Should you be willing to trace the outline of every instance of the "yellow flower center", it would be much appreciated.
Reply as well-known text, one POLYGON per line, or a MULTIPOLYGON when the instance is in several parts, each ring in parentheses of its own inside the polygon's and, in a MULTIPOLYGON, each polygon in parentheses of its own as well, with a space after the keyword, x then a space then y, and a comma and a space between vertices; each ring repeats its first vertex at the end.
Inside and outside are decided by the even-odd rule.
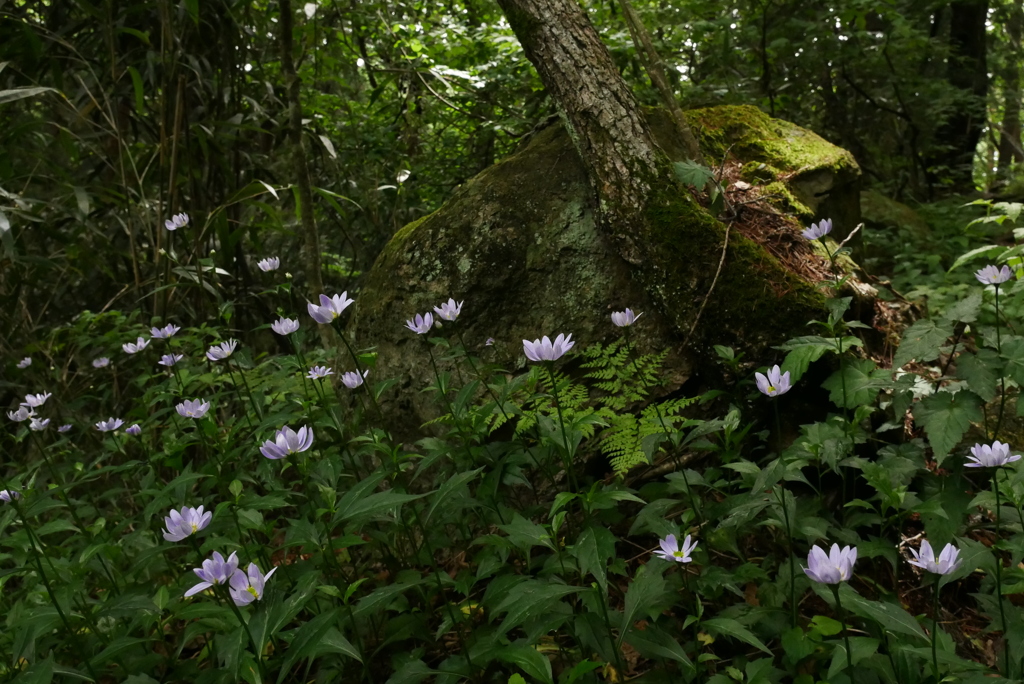
POLYGON ((191 526, 192 533, 196 533, 198 531, 198 527, 196 523, 192 523, 191 526))
POLYGON ((247 588, 247 591, 251 594, 257 599, 260 599, 259 595, 257 591, 254 587, 251 586, 247 588))
POLYGON ((676 557, 685 557, 684 551, 678 550, 674 552, 673 551, 673 556, 676 557))

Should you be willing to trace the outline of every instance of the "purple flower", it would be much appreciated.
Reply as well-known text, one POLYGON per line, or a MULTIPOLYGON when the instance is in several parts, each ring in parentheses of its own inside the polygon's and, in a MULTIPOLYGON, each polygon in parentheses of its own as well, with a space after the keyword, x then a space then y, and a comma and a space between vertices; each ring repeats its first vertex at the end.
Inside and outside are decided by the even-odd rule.
POLYGON ((126 429, 125 433, 132 436, 137 436, 141 434, 142 430, 139 424, 134 424, 126 429))
POLYGON ((369 372, 368 368, 361 375, 359 372, 353 371, 347 372, 342 374, 341 379, 342 384, 343 384, 350 389, 354 389, 363 384, 365 379, 369 372))
POLYGON ((260 448, 261 453, 268 459, 276 460, 285 458, 291 454, 303 452, 309 449, 313 442, 313 430, 305 426, 301 427, 297 432, 286 426, 276 433, 275 440, 267 440, 260 448))
POLYGON ((184 357, 180 354, 164 354, 158 362, 161 366, 162 365, 169 367, 173 366, 184 357))
POLYGON ((226 561, 219 552, 214 552, 212 559, 204 560, 202 568, 197 568, 193 571, 202 581, 194 586, 185 593, 184 597, 190 597, 213 586, 226 584, 237 568, 238 564, 237 553, 233 552, 226 561))
POLYGON ((627 307, 623 312, 613 312, 611 315, 612 322, 619 327, 626 327, 632 325, 642 314, 634 314, 631 309, 627 307))
POLYGON ((814 240, 819 239, 830 233, 832 229, 832 223, 831 219, 823 219, 820 223, 811 225, 810 227, 802 232, 803 237, 809 240, 814 240))
POLYGON ((273 575, 277 568, 273 568, 264 576, 254 563, 249 563, 247 574, 238 569, 231 575, 229 592, 236 606, 243 606, 262 599, 266 581, 273 575))
POLYGON ((151 336, 155 339, 167 339, 175 335, 181 328, 173 324, 169 324, 162 328, 157 328, 155 327, 151 328, 151 336))
POLYGON ((180 213, 172 216, 170 220, 165 220, 165 228, 171 232, 188 225, 190 220, 188 215, 184 213, 180 213))
POLYGON ((48 425, 50 423, 50 419, 40 419, 36 417, 32 417, 29 428, 34 431, 41 431, 45 429, 48 425))
POLYGON ((149 341, 140 336, 135 343, 126 343, 122 344, 122 349, 129 354, 135 354, 143 350, 149 345, 149 341))
POLYGON ((116 419, 112 417, 107 420, 98 422, 95 424, 95 428, 99 431, 104 432, 108 432, 116 430, 125 422, 121 419, 116 419))
POLYGON ((755 373, 756 384, 759 391, 768 396, 776 396, 784 394, 791 389, 790 378, 790 372, 781 373, 780 367, 776 365, 768 370, 767 376, 759 372, 755 373))
POLYGON ((105 367, 109 365, 110 361, 109 357, 100 357, 92 361, 92 366, 97 369, 105 367))
POLYGON ((52 393, 41 393, 33 395, 31 394, 25 396, 25 401, 20 404, 22 406, 26 406, 32 408, 36 408, 45 404, 48 399, 52 396, 52 393))
POLYGON ((445 303, 444 303, 439 307, 435 306, 433 308, 440 318, 444 320, 454 322, 460 314, 463 303, 465 303, 461 301, 457 303, 451 298, 445 303))
POLYGON ((492 337, 488 337, 485 342, 485 346, 493 346, 495 342, 494 338, 492 337))
POLYGON ((212 519, 212 512, 204 512, 204 507, 200 506, 196 508, 185 506, 179 511, 172 509, 165 519, 165 529, 163 533, 165 540, 172 542, 179 542, 205 528, 212 519))
POLYGON ((691 535, 686 536, 681 547, 675 535, 670 534, 664 539, 660 540, 660 550, 655 552, 655 555, 667 561, 674 561, 682 563, 687 563, 692 561, 691 554, 698 544, 697 540, 691 542, 691 535))
POLYGON ((312 380, 321 379, 334 374, 331 368, 323 366, 314 366, 309 369, 306 377, 312 380))
POLYGON ((35 415, 34 411, 30 408, 22 404, 16 411, 8 411, 7 415, 9 419, 15 422, 22 422, 34 417, 35 415))
POLYGON ((836 584, 848 580, 852 577, 852 570, 857 558, 857 551, 856 547, 845 546, 841 551, 837 543, 832 545, 830 554, 826 555, 824 551, 815 544, 808 555, 808 567, 803 570, 812 580, 825 584, 836 584))
POLYGON ((914 560, 909 560, 911 564, 933 573, 943 575, 947 575, 958 569, 962 563, 962 559, 958 559, 959 550, 948 542, 937 559, 928 540, 923 540, 919 552, 911 547, 911 552, 914 556, 914 560))
POLYGON ((424 315, 416 314, 414 318, 406 321, 406 327, 418 334, 423 334, 429 331, 433 325, 433 317, 432 313, 428 312, 424 315))
POLYGON ((30 356, 25 357, 17 363, 17 368, 24 369, 28 367, 32 364, 32 360, 30 356))
POLYGON ((0 490, 0 500, 6 503, 10 503, 14 499, 18 499, 23 498, 19 491, 13 490, 0 490))
POLYGON ((547 336, 533 341, 523 340, 524 353, 528 359, 535 362, 548 361, 554 361, 558 359, 571 349, 575 344, 571 339, 571 334, 567 336, 563 334, 559 334, 553 343, 547 336))
POLYGON ((348 298, 347 291, 339 295, 335 295, 330 298, 323 294, 319 295, 320 306, 311 303, 307 303, 307 310, 311 317, 319 323, 324 324, 329 324, 341 314, 354 300, 348 298))
POLYGON ((1021 455, 1010 455, 1010 448, 1008 444, 1002 443, 997 440, 991 445, 986 445, 976 444, 971 449, 972 456, 967 458, 974 462, 966 463, 966 467, 1000 467, 1020 459, 1021 455))
POLYGON ((258 267, 264 272, 269 272, 277 270, 280 266, 280 259, 277 257, 272 257, 268 258, 264 258, 257 263, 258 267))
POLYGON ((215 362, 230 357, 233 352, 236 348, 238 344, 237 340, 232 339, 217 345, 212 345, 206 353, 206 357, 210 360, 215 362))
POLYGON ((976 279, 983 284, 990 285, 999 285, 1009 280, 1013 277, 1013 273, 1007 265, 1004 265, 1000 268, 994 265, 988 265, 983 268, 975 272, 976 279))
POLYGON ((185 400, 181 403, 177 404, 175 408, 179 414, 183 417, 198 419, 203 418, 206 414, 210 407, 210 403, 197 400, 185 400))
POLYGON ((65 424, 57 428, 58 433, 65 433, 71 430, 72 426, 71 424, 65 424))
POLYGON ((300 324, 298 320, 291 319, 282 317, 282 318, 272 324, 271 329, 276 333, 280 335, 285 336, 299 330, 300 324))

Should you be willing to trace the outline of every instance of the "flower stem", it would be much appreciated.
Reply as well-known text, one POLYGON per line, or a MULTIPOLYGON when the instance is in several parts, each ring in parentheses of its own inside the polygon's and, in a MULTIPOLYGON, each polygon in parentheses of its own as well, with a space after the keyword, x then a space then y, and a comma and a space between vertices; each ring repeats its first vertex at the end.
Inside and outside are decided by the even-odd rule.
POLYGON ((1007 629, 1002 588, 1002 562, 995 547, 998 543, 1001 524, 1000 507, 1000 496, 998 484, 998 475, 1001 469, 996 467, 993 477, 993 485, 996 503, 996 543, 992 545, 995 551, 996 581, 996 587, 1001 626, 1004 642, 1004 676, 1010 678, 1009 665, 1009 649, 1006 641, 1007 629))
POLYGON ((935 680, 935 684, 939 684, 940 679, 937 656, 937 641, 939 618, 939 597, 940 589, 939 585, 942 575, 937 575, 933 595, 933 624, 931 650, 932 656, 932 662, 935 680))
POLYGON ((556 379, 553 370, 553 362, 546 362, 545 366, 548 372, 552 388, 552 393, 560 425, 563 444, 565 451, 565 460, 566 470, 574 491, 579 491, 578 485, 573 467, 573 461, 569 446, 566 432, 564 419, 560 404, 556 379))
POLYGON ((845 647, 847 654, 847 669, 852 682, 854 679, 854 674, 852 660, 852 651, 850 645, 848 630, 845 619, 845 614, 842 608, 839 590, 841 583, 830 585, 832 589, 836 602, 837 610, 840 618, 845 647))
MULTIPOLYGON (((998 437, 1003 419, 1006 400, 1005 375, 1001 375, 1000 380, 1000 402, 999 411, 995 428, 992 435, 993 440, 998 437)), ((997 340, 997 353, 1001 355, 1001 338, 1000 327, 999 304, 999 284, 995 284, 995 291, 996 334, 997 340)))
POLYGON ((795 595, 795 566, 791 524, 788 513, 788 507, 786 503, 785 488, 781 488, 780 502, 782 507, 787 537, 787 545, 789 552, 788 562, 789 562, 790 587, 791 627, 797 627, 797 607, 795 595))

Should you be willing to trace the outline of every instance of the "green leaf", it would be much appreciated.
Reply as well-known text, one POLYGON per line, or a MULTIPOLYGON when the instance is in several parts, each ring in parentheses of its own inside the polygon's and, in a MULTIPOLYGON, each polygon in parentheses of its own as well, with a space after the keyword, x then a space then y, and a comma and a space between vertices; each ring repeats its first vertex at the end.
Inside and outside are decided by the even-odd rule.
POLYGON ((653 659, 657 658, 673 660, 693 669, 692 662, 676 639, 653 623, 649 623, 642 631, 631 624, 628 629, 625 641, 635 648, 644 657, 653 659))
POLYGON ((552 609, 552 605, 560 598, 569 594, 579 592, 581 588, 557 583, 531 579, 515 585, 500 603, 494 607, 493 613, 497 614, 507 611, 507 615, 499 627, 499 632, 503 634, 529 619, 540 616, 552 609))
POLYGON ((972 421, 982 421, 981 399, 975 394, 967 390, 962 390, 956 393, 940 392, 927 397, 913 408, 915 421, 923 425, 936 460, 939 465, 967 432, 972 421))
MULTIPOLYGON (((879 640, 866 637, 850 637, 849 641, 853 657, 852 661, 854 668, 862 660, 876 654, 879 644, 879 640)), ((845 647, 845 642, 839 642, 833 652, 833 656, 828 673, 828 679, 833 679, 840 673, 847 669, 848 663, 847 653, 845 647)), ((849 672, 851 679, 853 679, 853 673, 849 672)))
POLYGON ((1006 248, 1000 245, 987 245, 969 251, 957 258, 947 272, 951 272, 971 260, 997 253, 1001 253, 1006 248))
POLYGON ((839 370, 834 373, 822 384, 823 388, 830 390, 830 400, 841 408, 850 408, 870 404, 881 389, 891 386, 891 371, 877 369, 874 362, 869 359, 846 359, 839 370), (845 406, 844 403, 844 389, 845 391, 845 406))
POLYGON ((627 591, 625 599, 625 607, 620 630, 620 634, 616 644, 616 649, 621 648, 621 643, 638 615, 642 612, 647 614, 660 612, 660 600, 665 590, 666 583, 660 572, 649 564, 645 564, 637 572, 627 591))
POLYGON ((940 348, 953 333, 953 324, 947 321, 941 321, 939 325, 932 319, 923 319, 916 322, 904 332, 901 343, 893 359, 892 369, 897 370, 913 360, 924 362, 938 358, 940 348))
POLYGON ((726 636, 740 640, 770 655, 771 652, 764 643, 760 641, 757 637, 739 622, 730 618, 713 618, 704 621, 701 623, 703 627, 716 636, 726 636))
POLYGON ((976 290, 970 294, 958 301, 946 311, 945 316, 947 320, 967 323, 971 323, 976 321, 980 311, 982 303, 982 291, 976 290))
POLYGON ((134 90, 136 111, 140 115, 144 114, 145 105, 144 94, 144 89, 141 75, 135 67, 129 65, 128 69, 133 85, 134 90))
POLYGON ((694 162, 686 161, 688 162, 677 162, 673 163, 673 170, 678 180, 683 183, 690 185, 699 190, 703 189, 708 183, 714 179, 714 173, 710 168, 694 162))
POLYGON ((996 396, 997 383, 1002 372, 1003 363, 995 350, 982 348, 975 353, 965 352, 956 358, 956 374, 958 378, 966 381, 969 388, 977 394, 986 402, 992 401, 996 396))
POLYGON ((47 87, 25 87, 13 89, 5 90, 0 90, 0 105, 19 100, 31 97, 50 91, 56 92, 55 89, 47 87))
POLYGON ((564 684, 572 684, 582 677, 586 674, 601 667, 603 663, 589 661, 588 659, 585 659, 578 663, 569 671, 565 677, 564 684))
POLYGON ((1024 385, 1024 338, 1013 336, 1003 340, 1001 356, 1006 362, 1005 373, 1019 384, 1024 385))
POLYGON ((608 594, 606 570, 609 559, 615 555, 615 536, 605 528, 588 527, 579 537, 571 550, 572 555, 576 558, 581 572, 591 574, 597 581, 603 593, 608 594))
POLYGON ((510 542, 518 548, 527 553, 534 546, 542 546, 554 550, 551 534, 548 529, 525 518, 518 513, 513 513, 513 518, 511 522, 505 525, 498 525, 498 528, 506 533, 510 542))
POLYGON ((552 670, 550 661, 534 647, 522 642, 517 642, 503 648, 497 652, 497 657, 501 660, 515 665, 521 669, 529 676, 546 684, 551 684, 553 680, 552 670))
MULTIPOLYGON (((833 353, 839 353, 839 343, 835 338, 818 336, 800 336, 789 340, 776 348, 780 350, 789 352, 784 360, 781 368, 782 372, 791 372, 791 382, 796 383, 807 370, 810 364, 828 352, 833 353)), ((862 342, 854 336, 841 337, 842 350, 848 350, 855 346, 862 346, 862 342)))
POLYGON ((289 646, 284 663, 280 670, 277 682, 281 684, 291 673, 292 668, 300 659, 310 656, 317 647, 321 639, 333 625, 337 618, 340 609, 335 608, 326 611, 306 622, 297 631, 289 646))
POLYGON ((444 503, 458 490, 476 478, 476 477, 483 469, 482 467, 474 470, 461 472, 450 478, 439 488, 433 497, 430 505, 423 519, 425 525, 429 523, 436 510, 444 503))

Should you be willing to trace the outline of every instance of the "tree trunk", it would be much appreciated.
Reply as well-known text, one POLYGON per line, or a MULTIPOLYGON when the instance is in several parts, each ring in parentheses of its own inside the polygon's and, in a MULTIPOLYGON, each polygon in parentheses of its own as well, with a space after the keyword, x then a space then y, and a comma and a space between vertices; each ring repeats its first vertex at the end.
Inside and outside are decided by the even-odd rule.
POLYGON ((956 105, 956 110, 937 133, 937 141, 946 151, 933 160, 933 166, 946 166, 955 191, 967 192, 973 189, 973 159, 986 119, 985 98, 988 90, 986 21, 988 12, 988 0, 956 0, 950 4, 951 14, 947 81, 962 93, 960 100, 956 105))
POLYGON ((1009 7, 1009 17, 1006 25, 1010 55, 1015 56, 1008 59, 1004 74, 1004 114, 1000 134, 998 150, 998 170, 1001 176, 1008 177, 1013 164, 1024 162, 1024 148, 1021 136, 1021 99, 1020 76, 1021 66, 1017 58, 1022 54, 1022 33, 1024 33, 1024 0, 1018 0, 1009 7))
MULTIPOLYGON (((307 280, 307 289, 312 299, 324 292, 321 271, 321 254, 318 231, 315 220, 311 184, 302 134, 302 113, 300 95, 300 80, 295 69, 293 57, 293 13, 291 0, 279 0, 280 12, 281 68, 285 82, 289 114, 289 131, 293 141, 294 170, 299 199, 303 242, 302 252, 307 280)), ((320 326, 322 331, 327 326, 320 326)))
POLYGON ((620 75, 607 49, 576 0, 498 0, 528 58, 536 68, 543 84, 558 108, 600 201, 603 226, 615 241, 622 256, 634 265, 642 262, 640 250, 630 236, 643 218, 662 156, 652 137, 650 129, 629 88, 620 75))

